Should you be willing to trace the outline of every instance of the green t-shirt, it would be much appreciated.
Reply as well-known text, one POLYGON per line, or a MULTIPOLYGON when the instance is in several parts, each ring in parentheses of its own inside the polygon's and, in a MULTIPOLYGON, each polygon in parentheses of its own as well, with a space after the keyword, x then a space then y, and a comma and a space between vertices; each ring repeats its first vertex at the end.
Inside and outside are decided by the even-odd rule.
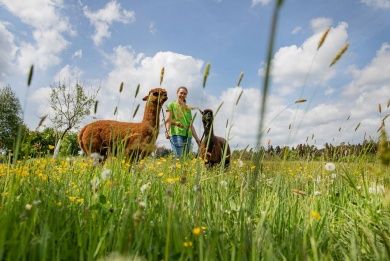
POLYGON ((176 135, 183 136, 192 137, 192 134, 190 125, 192 120, 192 116, 191 111, 188 107, 186 108, 180 105, 177 101, 173 101, 167 105, 167 111, 171 112, 171 120, 170 135, 176 135), (181 125, 182 126, 177 126, 177 125, 181 125))

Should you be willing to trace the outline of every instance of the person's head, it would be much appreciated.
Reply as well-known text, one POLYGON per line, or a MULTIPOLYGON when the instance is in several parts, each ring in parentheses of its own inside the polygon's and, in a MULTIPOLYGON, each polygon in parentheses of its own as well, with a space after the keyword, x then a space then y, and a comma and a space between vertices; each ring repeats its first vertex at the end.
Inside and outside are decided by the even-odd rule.
POLYGON ((178 88, 177 91, 177 96, 178 100, 184 102, 184 103, 186 102, 186 98, 188 93, 188 89, 184 86, 182 86, 178 88))

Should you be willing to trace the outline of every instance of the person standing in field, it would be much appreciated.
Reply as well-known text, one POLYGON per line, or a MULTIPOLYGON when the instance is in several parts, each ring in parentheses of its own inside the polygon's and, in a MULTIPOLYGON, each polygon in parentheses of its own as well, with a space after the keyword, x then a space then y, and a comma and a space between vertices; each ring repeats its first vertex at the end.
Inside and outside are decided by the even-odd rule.
POLYGON ((188 88, 182 86, 177 89, 177 100, 170 102, 167 106, 167 117, 165 122, 166 130, 166 138, 169 139, 174 153, 177 158, 181 158, 189 153, 191 149, 191 141, 193 136, 199 145, 199 139, 193 126, 193 121, 192 116, 191 109, 186 103, 186 99, 188 92, 188 88))

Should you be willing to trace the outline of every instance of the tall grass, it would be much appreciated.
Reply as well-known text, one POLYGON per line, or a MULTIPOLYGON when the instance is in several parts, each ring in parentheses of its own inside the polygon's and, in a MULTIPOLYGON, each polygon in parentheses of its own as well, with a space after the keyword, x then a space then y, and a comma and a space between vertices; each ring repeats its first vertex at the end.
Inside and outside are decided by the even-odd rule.
POLYGON ((4 164, 0 166, 0 227, 0 259, 11 260, 38 260, 76 259, 89 260, 116 254, 129 257, 141 257, 152 260, 191 259, 290 259, 368 259, 383 260, 390 257, 388 250, 390 220, 389 203, 384 201, 379 188, 382 183, 380 165, 361 162, 337 163, 334 172, 324 170, 324 162, 288 162, 281 167, 280 162, 263 162, 263 171, 257 183, 262 187, 253 206, 253 216, 243 218, 249 202, 244 201, 247 196, 248 179, 255 167, 250 161, 241 166, 235 160, 226 174, 221 176, 218 168, 207 171, 207 175, 197 182, 196 175, 199 167, 204 168, 195 158, 173 164, 171 158, 149 159, 133 164, 113 157, 103 166, 93 167, 92 162, 81 158, 68 160, 41 159, 20 162, 16 165, 4 164), (248 226, 253 229, 250 245, 245 240, 248 226), (202 188, 197 187, 199 181, 202 188))

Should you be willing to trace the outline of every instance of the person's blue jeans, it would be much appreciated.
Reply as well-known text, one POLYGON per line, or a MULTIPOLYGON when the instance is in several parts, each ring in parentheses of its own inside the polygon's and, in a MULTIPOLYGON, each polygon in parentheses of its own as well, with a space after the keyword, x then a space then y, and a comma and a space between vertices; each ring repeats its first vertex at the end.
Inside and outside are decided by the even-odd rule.
POLYGON ((172 137, 171 135, 170 141, 172 149, 176 157, 179 158, 188 154, 191 148, 191 137, 180 136, 178 135, 173 135, 172 137))

